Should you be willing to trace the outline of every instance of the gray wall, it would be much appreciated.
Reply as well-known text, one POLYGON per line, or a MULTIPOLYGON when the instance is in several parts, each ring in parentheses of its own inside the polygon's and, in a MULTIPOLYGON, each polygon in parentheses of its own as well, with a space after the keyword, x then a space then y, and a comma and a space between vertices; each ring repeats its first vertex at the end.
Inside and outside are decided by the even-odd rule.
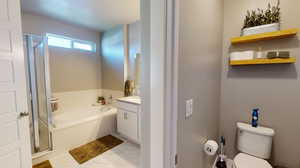
POLYGON ((101 44, 102 66, 101 65, 102 75, 102 89, 118 90, 122 91, 124 87, 124 37, 124 33, 123 26, 116 26, 118 27, 113 28, 102 33, 101 44))
POLYGON ((178 99, 179 103, 178 106, 179 110, 178 123, 178 153, 179 157, 178 168, 200 168, 211 167, 212 161, 212 157, 207 157, 203 151, 203 147, 201 140, 205 138, 217 140, 218 135, 219 123, 220 78, 222 50, 223 6, 223 1, 217 0, 185 0, 180 2, 180 28, 179 32, 180 36, 179 71, 178 99), (192 117, 186 120, 185 117, 185 100, 194 99, 194 112, 192 117))
POLYGON ((98 47, 97 53, 94 53, 77 50, 54 47, 49 47, 50 59, 51 86, 53 92, 76 91, 76 90, 101 89, 101 59, 99 53, 99 48, 100 34, 99 32, 76 26, 64 23, 47 17, 34 15, 26 13, 23 13, 22 15, 23 33, 29 33, 39 35, 44 35, 47 33, 51 33, 65 36, 78 39, 92 41, 96 43, 98 47))
MULTIPOLYGON (((275 164, 284 165, 290 168, 300 168, 300 136, 299 132, 300 124, 300 102, 300 80, 299 76, 300 62, 292 65, 270 65, 254 66, 232 67, 228 66, 228 54, 230 50, 251 49, 255 49, 262 45, 265 50, 283 49, 291 51, 291 55, 298 57, 300 54, 299 41, 299 37, 277 40, 235 46, 230 46, 230 37, 239 36, 243 21, 243 17, 248 9, 266 8, 268 2, 276 3, 276 0, 261 1, 263 0, 225 0, 224 31, 224 36, 222 76, 220 128, 220 134, 226 135, 227 141, 227 152, 232 157, 237 152, 235 147, 236 141, 236 122, 241 121, 246 122, 250 122, 251 116, 251 110, 256 107, 261 108, 261 120, 258 122, 262 125, 274 128, 276 132, 273 148, 273 158, 275 164)), ((282 18, 282 29, 295 28, 300 28, 300 22, 299 20, 300 12, 299 8, 300 4, 300 0, 281 0, 282 18)))

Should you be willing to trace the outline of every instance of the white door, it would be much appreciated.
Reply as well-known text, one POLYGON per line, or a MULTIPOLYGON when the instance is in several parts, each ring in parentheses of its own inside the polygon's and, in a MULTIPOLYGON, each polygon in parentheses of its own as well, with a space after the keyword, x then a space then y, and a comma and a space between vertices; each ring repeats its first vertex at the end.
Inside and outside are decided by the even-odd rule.
POLYGON ((29 120, 27 111, 25 67, 24 64, 22 33, 21 26, 20 0, 0 0, 0 168, 32 168, 31 161, 30 141, 29 132, 29 120))

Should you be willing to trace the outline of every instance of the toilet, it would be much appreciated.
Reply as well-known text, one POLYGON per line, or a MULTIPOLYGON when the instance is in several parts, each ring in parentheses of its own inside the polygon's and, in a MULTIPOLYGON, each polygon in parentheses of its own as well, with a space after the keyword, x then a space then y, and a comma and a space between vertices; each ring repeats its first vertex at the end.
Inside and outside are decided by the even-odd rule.
POLYGON ((275 132, 273 129, 264 127, 252 127, 251 125, 244 123, 239 123, 241 122, 237 123, 238 132, 237 137, 237 149, 241 152, 234 157, 234 161, 236 168, 272 168, 272 166, 265 160, 270 158, 272 145, 272 141, 274 134, 275 136, 275 132))

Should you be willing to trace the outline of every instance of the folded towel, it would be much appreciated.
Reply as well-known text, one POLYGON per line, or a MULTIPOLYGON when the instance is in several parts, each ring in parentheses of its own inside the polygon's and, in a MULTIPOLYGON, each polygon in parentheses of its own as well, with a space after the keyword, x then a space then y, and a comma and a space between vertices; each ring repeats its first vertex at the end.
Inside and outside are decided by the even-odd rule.
POLYGON ((268 51, 267 56, 268 59, 281 58, 290 58, 290 52, 288 51, 271 51, 273 52, 269 52, 268 51))
POLYGON ((231 61, 238 60, 250 60, 254 59, 255 53, 255 51, 244 51, 240 52, 231 52, 230 55, 230 59, 231 61))

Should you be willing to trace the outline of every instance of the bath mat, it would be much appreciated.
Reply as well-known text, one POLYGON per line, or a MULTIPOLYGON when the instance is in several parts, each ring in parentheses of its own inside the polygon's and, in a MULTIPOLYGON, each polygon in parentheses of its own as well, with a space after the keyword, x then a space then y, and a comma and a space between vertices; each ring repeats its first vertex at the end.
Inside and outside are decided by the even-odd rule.
POLYGON ((76 161, 80 164, 81 164, 113 148, 123 143, 123 141, 111 135, 109 135, 104 137, 103 137, 84 145, 74 149, 70 150, 69 152, 76 161))
POLYGON ((48 160, 46 161, 45 161, 33 166, 33 168, 52 168, 51 164, 49 160, 48 160))

